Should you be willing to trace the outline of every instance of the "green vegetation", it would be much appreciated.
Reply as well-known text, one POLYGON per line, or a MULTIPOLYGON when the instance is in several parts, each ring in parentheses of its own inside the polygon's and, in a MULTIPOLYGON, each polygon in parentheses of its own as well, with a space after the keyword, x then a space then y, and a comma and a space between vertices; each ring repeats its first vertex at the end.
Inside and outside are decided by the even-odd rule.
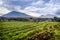
MULTIPOLYGON (((35 35, 46 31, 50 31, 51 29, 55 32, 54 35, 54 39, 56 40, 60 40, 60 22, 0 22, 0 40, 28 40, 26 39, 30 38, 35 35), (49 28, 52 27, 54 28, 49 28)), ((52 40, 52 39, 51 38, 51 40, 52 40)))

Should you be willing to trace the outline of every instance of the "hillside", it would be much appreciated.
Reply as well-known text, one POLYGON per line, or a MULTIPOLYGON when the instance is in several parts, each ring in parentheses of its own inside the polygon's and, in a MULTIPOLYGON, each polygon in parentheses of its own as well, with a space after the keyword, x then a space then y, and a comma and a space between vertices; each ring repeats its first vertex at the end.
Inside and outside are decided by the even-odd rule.
POLYGON ((33 16, 31 16, 21 12, 13 11, 11 12, 10 12, 4 15, 2 15, 2 17, 13 18, 28 18, 33 16))

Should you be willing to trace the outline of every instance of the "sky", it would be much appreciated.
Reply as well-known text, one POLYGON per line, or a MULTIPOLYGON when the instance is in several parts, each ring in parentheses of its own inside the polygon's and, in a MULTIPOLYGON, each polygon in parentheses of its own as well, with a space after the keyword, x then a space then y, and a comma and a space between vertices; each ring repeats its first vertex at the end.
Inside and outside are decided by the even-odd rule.
POLYGON ((38 17, 42 15, 47 15, 48 14, 60 16, 60 10, 59 12, 60 8, 60 0, 0 0, 0 15, 2 15, 12 11, 16 11, 23 12, 30 15, 38 17))

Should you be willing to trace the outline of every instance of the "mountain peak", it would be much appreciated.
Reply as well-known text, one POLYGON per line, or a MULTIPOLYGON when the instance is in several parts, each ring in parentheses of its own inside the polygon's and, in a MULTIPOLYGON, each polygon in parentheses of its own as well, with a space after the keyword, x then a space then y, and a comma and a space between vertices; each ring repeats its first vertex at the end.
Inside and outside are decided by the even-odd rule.
POLYGON ((22 18, 31 17, 31 16, 21 12, 15 11, 13 11, 8 13, 2 16, 5 17, 15 17, 20 18, 21 17, 22 18))

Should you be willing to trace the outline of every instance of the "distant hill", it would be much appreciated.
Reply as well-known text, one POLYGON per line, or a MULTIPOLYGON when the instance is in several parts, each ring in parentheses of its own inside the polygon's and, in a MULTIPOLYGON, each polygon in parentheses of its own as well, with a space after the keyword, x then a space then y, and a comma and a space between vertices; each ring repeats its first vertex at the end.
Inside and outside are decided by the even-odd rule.
POLYGON ((51 14, 46 14, 48 15, 41 15, 40 18, 53 18, 55 16, 51 14))
POLYGON ((33 16, 31 16, 21 12, 13 11, 11 12, 10 12, 4 15, 2 15, 2 17, 13 18, 28 18, 33 16))

